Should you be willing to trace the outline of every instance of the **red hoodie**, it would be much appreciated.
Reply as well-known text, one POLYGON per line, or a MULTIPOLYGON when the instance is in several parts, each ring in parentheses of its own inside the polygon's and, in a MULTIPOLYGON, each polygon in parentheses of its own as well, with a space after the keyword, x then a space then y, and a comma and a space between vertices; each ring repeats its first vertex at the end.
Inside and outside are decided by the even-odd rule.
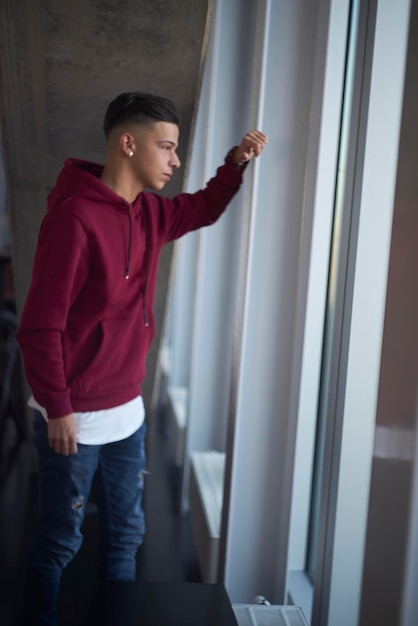
POLYGON ((37 402, 46 409, 49 418, 57 418, 78 411, 100 410, 125 403, 141 393, 140 387, 145 375, 146 356, 154 334, 152 309, 160 250, 164 244, 193 230, 213 223, 222 213, 241 185, 242 171, 227 163, 220 167, 205 189, 193 194, 181 194, 171 199, 143 191, 131 205, 99 180, 103 166, 70 158, 65 164, 48 199, 48 211, 41 225, 34 264, 32 281, 23 312, 17 338, 22 351, 27 379, 37 402))

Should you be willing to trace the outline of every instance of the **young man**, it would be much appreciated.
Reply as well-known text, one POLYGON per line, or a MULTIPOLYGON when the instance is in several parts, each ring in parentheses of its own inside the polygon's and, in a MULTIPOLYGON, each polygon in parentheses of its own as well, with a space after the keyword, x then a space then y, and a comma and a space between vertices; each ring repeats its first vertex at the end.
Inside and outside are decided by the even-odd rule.
POLYGON ((138 92, 119 95, 108 107, 104 123, 108 154, 104 166, 73 159, 67 160, 48 199, 48 211, 41 225, 31 284, 18 332, 27 378, 33 393, 30 403, 35 409, 34 436, 39 455, 40 523, 29 554, 29 584, 37 605, 32 623, 56 624, 56 602, 61 572, 82 545, 81 527, 94 473, 100 468, 99 508, 101 527, 99 567, 104 581, 135 581, 136 554, 144 536, 144 517, 141 505, 145 431, 144 410, 140 387, 145 375, 145 361, 154 332, 152 310, 159 254, 163 244, 217 220, 239 188, 246 163, 261 153, 268 138, 258 130, 247 133, 238 147, 232 149, 206 188, 194 194, 180 194, 171 200, 143 190, 160 191, 181 164, 176 153, 179 136, 179 117, 173 104, 164 98, 138 92))

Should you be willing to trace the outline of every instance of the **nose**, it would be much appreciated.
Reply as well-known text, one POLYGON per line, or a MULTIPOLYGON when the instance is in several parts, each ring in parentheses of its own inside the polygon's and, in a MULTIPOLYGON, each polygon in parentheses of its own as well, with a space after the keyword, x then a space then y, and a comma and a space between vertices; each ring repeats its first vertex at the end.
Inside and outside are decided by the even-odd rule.
POLYGON ((171 167, 175 168, 179 168, 181 165, 180 159, 176 153, 173 153, 170 162, 171 167))

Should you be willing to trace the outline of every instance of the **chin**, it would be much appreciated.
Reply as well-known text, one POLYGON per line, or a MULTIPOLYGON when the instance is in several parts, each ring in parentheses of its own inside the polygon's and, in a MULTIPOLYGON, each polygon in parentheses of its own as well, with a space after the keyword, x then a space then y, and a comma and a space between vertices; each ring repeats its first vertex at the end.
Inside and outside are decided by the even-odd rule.
POLYGON ((154 183, 147 188, 151 189, 153 191, 159 191, 163 189, 166 183, 167 182, 160 182, 158 183, 154 183))

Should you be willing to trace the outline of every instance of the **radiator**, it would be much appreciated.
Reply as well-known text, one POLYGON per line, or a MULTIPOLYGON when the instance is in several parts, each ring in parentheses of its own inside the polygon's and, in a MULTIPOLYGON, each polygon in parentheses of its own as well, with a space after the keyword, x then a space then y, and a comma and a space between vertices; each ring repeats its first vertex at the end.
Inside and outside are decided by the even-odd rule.
POLYGON ((259 605, 232 604, 238 626, 309 626, 307 621, 301 609, 295 606, 259 605))
POLYGON ((223 499, 223 490, 225 463, 225 454, 217 451, 193 452, 191 456, 190 499, 190 516, 194 543, 196 547, 200 571, 204 583, 215 583, 217 578, 218 559, 223 499))

